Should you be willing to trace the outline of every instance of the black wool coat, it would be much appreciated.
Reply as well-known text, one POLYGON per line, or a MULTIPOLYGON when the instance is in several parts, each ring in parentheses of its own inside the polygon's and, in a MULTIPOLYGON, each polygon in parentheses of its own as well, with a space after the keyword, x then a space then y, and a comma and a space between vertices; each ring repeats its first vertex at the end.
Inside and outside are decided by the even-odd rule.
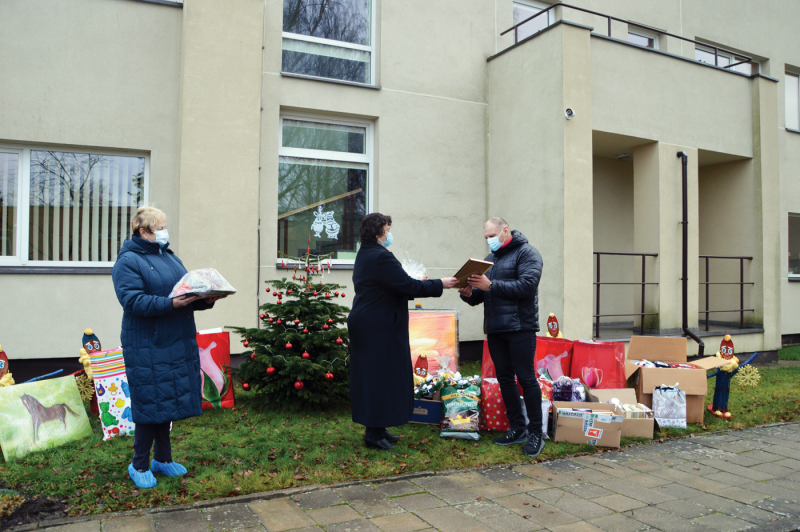
POLYGON ((378 242, 362 244, 355 261, 353 280, 355 296, 348 320, 348 328, 350 343, 350 392, 353 421, 367 427, 391 427, 406 424, 413 414, 413 370, 410 356, 408 299, 422 297, 438 297, 442 295, 443 287, 441 280, 418 281, 408 276, 395 256, 378 242))
POLYGON ((538 290, 543 264, 541 255, 519 231, 513 230, 511 243, 486 257, 486 261, 495 263, 486 274, 492 282, 489 291, 484 291, 474 288, 471 297, 460 296, 462 300, 473 306, 484 303, 484 333, 489 334, 523 331, 539 331, 538 300, 538 290))

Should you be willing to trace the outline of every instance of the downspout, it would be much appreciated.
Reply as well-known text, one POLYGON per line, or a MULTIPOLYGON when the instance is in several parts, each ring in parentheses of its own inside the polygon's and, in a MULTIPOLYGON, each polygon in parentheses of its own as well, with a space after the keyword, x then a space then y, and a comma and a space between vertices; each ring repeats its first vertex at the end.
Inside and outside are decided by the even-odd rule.
POLYGON ((687 172, 688 156, 685 152, 681 151, 676 154, 682 161, 682 190, 683 216, 681 224, 683 225, 682 237, 682 329, 684 334, 695 341, 699 344, 698 355, 702 357, 704 353, 704 342, 693 332, 689 329, 688 322, 687 298, 688 288, 688 179, 687 172))

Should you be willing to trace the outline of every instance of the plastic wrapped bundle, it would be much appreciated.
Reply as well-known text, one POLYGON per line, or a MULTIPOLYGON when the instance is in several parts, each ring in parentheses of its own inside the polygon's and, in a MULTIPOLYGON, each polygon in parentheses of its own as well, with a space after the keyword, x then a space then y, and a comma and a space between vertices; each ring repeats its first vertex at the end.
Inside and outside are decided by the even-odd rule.
POLYGON ((585 389, 579 379, 570 379, 569 377, 563 376, 556 380, 552 384, 552 400, 555 401, 578 402, 583 402, 586 400, 585 389))
POLYGON ((205 268, 198 270, 190 271, 176 284, 169 296, 173 298, 185 295, 212 296, 230 295, 237 291, 213 268, 205 268))

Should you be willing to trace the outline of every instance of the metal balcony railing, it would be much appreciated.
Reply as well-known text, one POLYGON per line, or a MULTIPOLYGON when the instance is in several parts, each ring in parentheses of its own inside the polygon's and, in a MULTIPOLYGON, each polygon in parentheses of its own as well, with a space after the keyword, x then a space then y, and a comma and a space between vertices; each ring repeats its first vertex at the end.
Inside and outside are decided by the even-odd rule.
MULTIPOLYGON (((514 44, 519 43, 518 32, 518 28, 530 21, 559 7, 566 8, 600 17, 607 19, 607 36, 611 38, 611 20, 616 21, 652 32, 695 44, 705 48, 714 50, 714 65, 719 67, 719 53, 722 52, 736 58, 742 58, 745 60, 725 65, 721 67, 728 69, 746 63, 752 63, 752 58, 741 53, 708 44, 684 37, 673 34, 654 28, 576 6, 558 2, 553 4, 532 16, 518 23, 501 33, 502 36, 511 31, 514 31, 514 44)), ((527 37, 525 39, 531 38, 548 27, 546 27, 527 37)))
POLYGON ((739 330, 744 329, 744 312, 754 312, 754 309, 744 309, 744 285, 754 285, 754 282, 744 282, 744 261, 748 260, 752 261, 753 257, 739 256, 698 255, 700 259, 705 259, 705 281, 699 284, 705 286, 705 311, 699 311, 699 314, 705 314, 705 331, 709 331, 709 315, 712 313, 740 313, 739 330), (709 310, 709 289, 711 285, 739 285, 739 290, 740 308, 728 310, 709 310), (740 270, 739 282, 709 282, 709 259, 718 259, 739 260, 740 270))
POLYGON ((658 285, 658 282, 646 282, 646 257, 657 257, 658 253, 637 253, 615 252, 592 252, 596 257, 596 281, 594 284, 596 288, 596 314, 593 316, 595 320, 595 338, 600 338, 600 319, 603 317, 632 317, 639 316, 641 321, 640 328, 640 334, 644 336, 645 322, 645 316, 649 316, 658 315, 658 313, 645 313, 645 289, 647 285, 658 285), (600 314, 600 308, 601 296, 600 287, 603 285, 641 285, 641 312, 629 314, 600 314), (642 261, 641 266, 641 282, 600 282, 601 262, 601 255, 624 256, 632 256, 641 257, 642 261))

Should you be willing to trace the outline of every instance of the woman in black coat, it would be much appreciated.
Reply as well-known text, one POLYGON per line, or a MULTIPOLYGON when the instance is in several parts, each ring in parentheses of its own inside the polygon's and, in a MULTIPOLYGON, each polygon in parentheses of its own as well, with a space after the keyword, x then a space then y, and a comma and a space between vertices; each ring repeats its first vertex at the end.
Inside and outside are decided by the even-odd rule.
POLYGON ((365 445, 389 450, 399 438, 387 432, 385 428, 407 424, 413 413, 413 374, 409 343, 408 320, 408 300, 419 297, 440 297, 444 288, 453 288, 459 281, 454 277, 437 280, 416 280, 407 275, 400 263, 386 248, 391 244, 391 218, 375 212, 363 218, 360 228, 361 247, 356 257, 353 276, 355 297, 348 321, 351 359, 350 390, 353 421, 366 426, 365 445))

